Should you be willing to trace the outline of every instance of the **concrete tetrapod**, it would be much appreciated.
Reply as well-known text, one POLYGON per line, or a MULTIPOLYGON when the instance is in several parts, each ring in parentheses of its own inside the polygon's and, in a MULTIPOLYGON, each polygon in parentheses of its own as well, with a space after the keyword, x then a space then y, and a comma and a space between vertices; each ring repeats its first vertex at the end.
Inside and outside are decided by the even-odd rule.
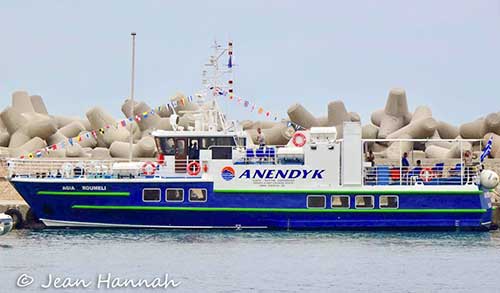
MULTIPOLYGON (((437 122, 433 119, 431 109, 425 106, 418 106, 409 124, 387 136, 387 139, 422 139, 431 137, 435 133, 437 126, 437 122)), ((412 141, 393 142, 386 151, 386 157, 393 159, 401 157, 401 153, 413 150, 414 144, 412 141)))
POLYGON ((500 113, 491 113, 487 115, 487 116, 468 123, 462 124, 459 129, 461 138, 462 137, 465 139, 482 139, 486 133, 492 132, 500 135, 500 113))
POLYGON ((292 122, 306 129, 310 129, 311 127, 315 127, 320 125, 318 119, 308 111, 300 104, 297 103, 289 107, 287 112, 289 117, 292 122))
POLYGON ((116 127, 117 123, 115 119, 110 115, 106 113, 102 108, 95 107, 87 111, 86 116, 90 122, 92 129, 96 130, 97 138, 97 145, 99 146, 110 147, 111 144, 118 141, 125 142, 129 140, 129 131, 124 127, 116 127), (104 134, 100 133, 99 129, 104 129, 104 134), (106 128, 109 124, 110 128, 106 128))
MULTIPOLYGON (((137 144, 133 144, 132 153, 133 157, 144 157, 149 158, 154 156, 156 152, 156 147, 155 142, 153 138, 148 136, 143 138, 139 140, 137 144)), ((110 155, 115 158, 129 158, 129 143, 118 141, 114 141, 111 145, 109 149, 110 151, 110 155)))
POLYGON ((46 142, 42 139, 38 137, 34 137, 20 146, 15 148, 9 148, 9 155, 10 157, 19 158, 19 157, 24 155, 25 156, 39 149, 43 149, 47 146, 46 142))
POLYGON ((360 122, 360 117, 358 113, 352 112, 347 112, 345 105, 342 101, 333 101, 328 104, 328 112, 327 121, 326 125, 320 119, 320 123, 322 126, 335 126, 337 130, 337 137, 342 139, 343 135, 343 123, 347 121, 355 121, 360 122))
POLYGON ((498 134, 492 133, 488 133, 484 135, 482 147, 483 145, 483 149, 489 139, 493 136, 493 140, 492 147, 490 154, 491 157, 494 158, 500 158, 500 137, 498 134))
POLYGON ((44 140, 56 133, 57 129, 53 120, 48 117, 44 119, 29 120, 25 118, 15 109, 11 107, 7 107, 0 115, 0 117, 4 123, 10 135, 9 148, 16 148, 21 146, 34 137, 39 137, 44 140))
POLYGON ((396 88, 390 90, 386 104, 384 110, 378 110, 372 113, 371 120, 374 125, 379 126, 378 138, 384 139, 388 137, 388 135, 394 132, 407 124, 411 120, 411 115, 408 110, 408 107, 406 93, 403 89, 396 88))

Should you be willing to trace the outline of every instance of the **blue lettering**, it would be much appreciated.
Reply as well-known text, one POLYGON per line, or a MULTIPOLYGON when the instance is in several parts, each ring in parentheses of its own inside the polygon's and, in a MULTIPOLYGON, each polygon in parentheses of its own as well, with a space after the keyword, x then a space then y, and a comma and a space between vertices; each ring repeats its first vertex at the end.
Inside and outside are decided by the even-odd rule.
POLYGON ((325 170, 315 170, 313 175, 312 178, 313 179, 317 178, 319 179, 323 179, 322 174, 325 170))
POLYGON ((291 179, 295 179, 301 176, 301 172, 302 174, 301 170, 291 170, 291 171, 288 178, 291 179))
POLYGON ((303 170, 303 177, 301 178, 306 179, 309 174, 313 172, 313 170, 303 170))
POLYGON ((250 170, 246 170, 238 177, 240 178, 244 177, 248 179, 249 177, 250 179, 250 170))
POLYGON ((265 175, 266 171, 267 170, 255 170, 255 172, 252 178, 256 178, 257 177, 261 179, 263 179, 265 175))
POLYGON ((295 179, 299 178, 304 179, 323 179, 323 174, 326 170, 302 170, 298 169, 286 170, 277 170, 273 169, 257 170, 252 171, 247 169, 247 170, 243 171, 239 177, 240 179, 243 178, 249 179, 251 178, 256 179, 254 178, 265 179, 295 179))
POLYGON ((282 170, 277 170, 276 178, 282 177, 280 178, 285 179, 286 179, 288 175, 289 170, 284 171, 282 170))
POLYGON ((267 175, 264 177, 267 179, 273 179, 274 173, 275 170, 268 170, 267 175))

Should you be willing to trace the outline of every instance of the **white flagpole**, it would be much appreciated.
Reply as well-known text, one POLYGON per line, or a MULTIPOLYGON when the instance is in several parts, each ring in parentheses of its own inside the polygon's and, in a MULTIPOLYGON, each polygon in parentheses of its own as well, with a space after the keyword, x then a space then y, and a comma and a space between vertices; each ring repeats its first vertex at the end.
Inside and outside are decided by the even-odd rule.
MULTIPOLYGON (((131 89, 130 100, 131 98, 130 107, 130 113, 131 117, 134 117, 134 96, 135 68, 135 42, 136 34, 137 33, 133 32, 131 33, 132 39, 132 59, 131 80, 131 89)), ((130 124, 129 135, 129 162, 132 162, 133 156, 132 151, 133 153, 133 130, 132 123, 128 123, 130 124)))

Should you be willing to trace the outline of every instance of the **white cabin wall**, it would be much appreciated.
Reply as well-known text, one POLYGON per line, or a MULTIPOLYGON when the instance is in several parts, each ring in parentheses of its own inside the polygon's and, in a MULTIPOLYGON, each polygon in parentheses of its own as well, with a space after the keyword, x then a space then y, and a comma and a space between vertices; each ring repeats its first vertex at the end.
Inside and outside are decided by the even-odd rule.
POLYGON ((362 174, 363 155, 362 148, 361 124, 358 122, 344 122, 344 131, 342 151, 342 167, 343 185, 354 186, 361 186, 363 181, 362 174))

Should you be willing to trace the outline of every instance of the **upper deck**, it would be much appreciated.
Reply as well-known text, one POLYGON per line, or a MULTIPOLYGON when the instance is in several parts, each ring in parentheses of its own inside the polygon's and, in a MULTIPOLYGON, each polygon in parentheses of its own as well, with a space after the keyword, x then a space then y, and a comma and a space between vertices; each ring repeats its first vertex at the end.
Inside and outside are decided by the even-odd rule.
POLYGON ((332 188, 340 188, 346 186, 415 186, 478 185, 481 166, 476 150, 481 148, 481 142, 470 140, 362 140, 355 130, 351 136, 348 130, 343 139, 336 139, 336 133, 322 129, 314 129, 303 133, 305 140, 304 145, 298 146, 291 140, 287 146, 256 146, 249 143, 243 133, 231 132, 187 131, 159 131, 154 133, 161 159, 145 159, 139 162, 71 160, 19 159, 6 161, 10 178, 101 180, 133 179, 152 180, 184 179, 189 180, 201 179, 212 181, 226 187, 239 182, 227 182, 221 179, 221 170, 228 166, 232 166, 236 173, 252 172, 254 179, 272 182, 290 178, 287 174, 293 169, 306 175, 315 170, 325 177, 322 183, 308 178, 295 178, 300 186, 307 188, 327 187, 332 188), (448 143, 454 146, 454 153, 444 158, 429 158, 420 150, 422 145, 428 143, 448 143))

